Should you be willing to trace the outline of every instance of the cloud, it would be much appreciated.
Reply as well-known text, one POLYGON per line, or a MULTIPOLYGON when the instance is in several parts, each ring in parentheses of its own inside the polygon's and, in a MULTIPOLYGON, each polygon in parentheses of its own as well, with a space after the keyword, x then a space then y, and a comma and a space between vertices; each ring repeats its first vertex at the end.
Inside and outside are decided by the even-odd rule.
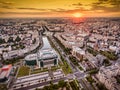
POLYGON ((1 6, 0 7, 0 8, 9 9, 14 9, 12 7, 4 5, 3 5, 1 6))
POLYGON ((76 4, 71 4, 74 6, 82 6, 84 4, 81 4, 80 2, 76 4))
POLYGON ((120 8, 120 0, 100 0, 91 4, 91 10, 103 10, 105 12, 119 12, 120 8))
POLYGON ((0 4, 7 5, 13 5, 15 3, 13 2, 8 2, 0 1, 0 4))
POLYGON ((56 9, 48 9, 49 11, 54 12, 66 12, 67 10, 62 8, 58 8, 56 9))
POLYGON ((120 0, 109 0, 109 3, 115 7, 118 7, 120 10, 120 0))
POLYGON ((87 12, 89 12, 89 10, 82 7, 80 8, 74 9, 63 11, 66 13, 72 14, 78 12, 82 13, 87 12))
POLYGON ((43 11, 48 9, 44 9, 34 8, 27 8, 19 7, 15 9, 27 10, 38 10, 43 11))
POLYGON ((91 4, 93 5, 98 5, 105 4, 105 2, 104 2, 98 1, 100 2, 95 2, 91 4))
POLYGON ((106 3, 113 6, 114 7, 119 7, 120 9, 120 0, 99 0, 98 3, 106 3))
POLYGON ((108 12, 119 12, 119 9, 117 8, 112 7, 100 6, 93 6, 91 10, 102 10, 107 13, 108 12))
POLYGON ((15 3, 13 2, 8 2, 0 1, 0 8, 9 9, 13 9, 13 7, 15 3))
POLYGON ((38 15, 41 14, 39 15, 49 14, 51 12, 0 12, 0 14, 4 15, 5 13, 5 15, 10 14, 14 14, 12 15, 17 14, 19 15, 22 14, 34 15, 38 15))
POLYGON ((72 2, 69 6, 72 8, 70 9, 65 8, 65 9, 61 7, 62 8, 58 8, 56 7, 55 9, 49 8, 40 8, 19 6, 20 4, 17 6, 16 7, 17 3, 16 1, 16 3, 12 2, 0 1, 0 10, 1 8, 0 13, 1 15, 4 14, 2 15, 7 14, 5 15, 9 14, 13 15, 14 14, 18 14, 16 15, 21 14, 19 15, 23 14, 38 15, 43 15, 47 14, 45 15, 54 14, 58 15, 61 14, 63 15, 66 14, 68 15, 78 12, 85 14, 86 14, 86 16, 89 14, 94 14, 94 13, 96 14, 97 13, 102 15, 102 13, 108 14, 109 16, 109 13, 113 13, 114 14, 115 12, 115 15, 119 15, 120 11, 119 13, 120 7, 120 0, 95 0, 97 1, 91 2, 89 4, 89 0, 88 3, 80 3, 82 2, 74 3, 72 5, 72 2), (15 12, 11 11, 13 10, 17 11, 15 12), (25 12, 20 12, 23 11, 25 12))
POLYGON ((46 12, 44 11, 53 12, 62 12, 66 11, 66 10, 62 8, 50 9, 45 9, 33 8, 23 8, 19 7, 15 9, 26 10, 33 10, 42 11, 46 12))

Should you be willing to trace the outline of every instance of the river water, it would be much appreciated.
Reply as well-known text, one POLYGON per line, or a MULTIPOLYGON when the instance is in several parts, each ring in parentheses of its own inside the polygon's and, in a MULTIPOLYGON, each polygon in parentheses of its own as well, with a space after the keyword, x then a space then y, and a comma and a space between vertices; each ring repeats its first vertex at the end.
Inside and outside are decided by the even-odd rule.
POLYGON ((43 43, 43 47, 40 49, 45 49, 52 48, 49 42, 47 37, 45 36, 42 37, 43 43))

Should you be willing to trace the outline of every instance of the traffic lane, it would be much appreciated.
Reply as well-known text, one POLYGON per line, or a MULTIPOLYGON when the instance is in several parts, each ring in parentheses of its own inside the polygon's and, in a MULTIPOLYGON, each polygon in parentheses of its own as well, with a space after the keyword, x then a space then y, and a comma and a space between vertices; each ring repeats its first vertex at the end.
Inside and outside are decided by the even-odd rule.
POLYGON ((93 90, 95 89, 91 86, 93 85, 90 85, 90 83, 84 79, 83 80, 83 81, 89 89, 89 90, 93 90))
MULTIPOLYGON (((45 82, 33 85, 25 87, 20 88, 18 89, 14 89, 17 90, 29 90, 30 89, 39 87, 49 85, 50 83, 50 81, 46 81, 48 82, 45 82)), ((59 82, 61 80, 67 80, 67 78, 65 76, 64 78, 53 80, 51 81, 54 83, 59 82)))
POLYGON ((76 71, 76 69, 77 68, 73 67, 73 65, 71 65, 71 63, 68 58, 66 54, 65 56, 65 54, 61 48, 59 46, 54 39, 52 39, 56 42, 54 42, 55 46, 56 46, 63 56, 63 58, 65 58, 70 66, 71 66, 72 69, 72 71, 76 71))
POLYGON ((80 78, 82 78, 86 75, 83 73, 79 73, 81 72, 73 74, 78 78, 82 77, 80 78))
POLYGON ((80 79, 78 80, 80 84, 81 84, 84 89, 85 90, 89 90, 88 86, 87 88, 86 86, 82 80, 80 79))

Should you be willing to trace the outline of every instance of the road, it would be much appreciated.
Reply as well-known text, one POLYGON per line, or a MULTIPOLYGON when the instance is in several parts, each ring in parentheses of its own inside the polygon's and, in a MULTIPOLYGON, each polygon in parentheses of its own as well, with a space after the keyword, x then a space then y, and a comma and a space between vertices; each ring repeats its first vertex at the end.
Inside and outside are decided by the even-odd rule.
POLYGON ((78 82, 83 86, 84 90, 89 90, 87 86, 86 88, 86 85, 83 81, 82 79, 78 79, 78 82))
MULTIPOLYGON (((59 51, 60 53, 67 62, 71 68, 73 72, 74 73, 68 76, 71 78, 67 78, 69 79, 72 78, 71 79, 76 78, 79 82, 79 80, 84 78, 86 75, 86 73, 80 71, 78 67, 77 67, 70 61, 68 57, 64 52, 60 46, 58 44, 54 38, 50 35, 48 35, 49 37, 52 41, 59 51)), ((87 88, 89 88, 87 84, 86 86, 86 83, 82 84, 81 85, 82 81, 78 84, 81 86, 82 85, 85 90, 88 90, 87 88)), ((90 89, 90 90, 94 90, 95 89, 90 89)))
POLYGON ((68 56, 64 53, 63 49, 60 47, 56 41, 52 36, 48 35, 52 41, 59 51, 63 57, 67 62, 72 69, 73 73, 74 74, 70 76, 72 77, 75 78, 80 82, 79 85, 81 86, 82 85, 85 90, 94 90, 94 89, 88 82, 84 80, 84 77, 87 76, 87 73, 80 71, 78 67, 77 67, 70 61, 68 56), (75 77, 73 77, 73 76, 74 76, 75 77))
MULTIPOLYGON (((44 31, 46 31, 45 33, 48 37, 49 35, 49 37, 52 41, 56 47, 59 51, 60 53, 67 62, 71 68, 73 72, 72 74, 69 74, 63 78, 59 79, 52 80, 53 83, 56 83, 61 80, 67 80, 75 78, 80 82, 79 85, 81 86, 82 85, 85 90, 95 90, 90 88, 91 86, 86 82, 82 80, 85 76, 87 74, 85 73, 80 71, 78 67, 77 67, 70 61, 68 56, 64 53, 63 49, 59 46, 55 39, 52 37, 52 33, 47 31, 47 30, 44 31)), ((43 87, 44 86, 49 85, 50 81, 45 81, 47 82, 37 83, 36 84, 24 87, 21 87, 18 89, 15 90, 27 90, 39 87, 43 87)), ((45 27, 44 29, 46 29, 45 27)))
POLYGON ((77 70, 75 66, 71 63, 68 57, 61 48, 52 36, 49 36, 52 41, 53 43, 54 41, 54 44, 57 48, 61 54, 62 56, 67 62, 71 68, 74 73, 76 70, 77 70))
MULTIPOLYGON (((18 89, 14 89, 17 90, 27 90, 39 87, 46 86, 50 84, 50 81, 47 81, 42 83, 31 85, 26 87, 22 87, 18 89)), ((65 76, 64 78, 52 80, 53 83, 56 83, 60 81, 61 80, 67 80, 67 78, 65 76)))

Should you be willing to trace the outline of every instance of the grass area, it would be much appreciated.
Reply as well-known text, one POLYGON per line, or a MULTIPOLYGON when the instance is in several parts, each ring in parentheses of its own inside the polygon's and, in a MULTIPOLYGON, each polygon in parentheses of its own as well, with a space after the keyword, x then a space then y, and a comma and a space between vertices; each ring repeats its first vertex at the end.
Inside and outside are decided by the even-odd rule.
POLYGON ((94 74, 98 73, 99 70, 97 69, 93 69, 89 71, 89 74, 94 74))
POLYGON ((114 52, 106 51, 100 51, 100 55, 101 54, 107 57, 108 59, 113 60, 117 60, 118 59, 117 54, 116 56, 114 52))
POLYGON ((61 59, 63 63, 64 64, 60 67, 62 67, 62 69, 66 75, 73 72, 72 71, 72 70, 68 64, 61 55, 61 59))
POLYGON ((33 72, 32 70, 30 74, 35 74, 48 71, 48 69, 46 68, 42 68, 44 69, 38 68, 40 69, 34 69, 33 72))
MULTIPOLYGON (((33 72, 32 70, 30 74, 35 74, 43 72, 47 72, 48 70, 48 68, 42 68, 44 69, 38 68, 40 69, 34 69, 33 72)), ((53 71, 57 71, 55 70, 60 69, 60 67, 54 66, 52 66, 51 69, 53 71)))
POLYGON ((97 54, 101 54, 106 57, 110 60, 117 60, 118 58, 116 54, 115 56, 115 52, 107 51, 101 51, 97 52, 99 51, 92 49, 94 48, 89 47, 88 49, 87 47, 87 51, 92 54, 94 55, 92 56, 96 56, 97 54))
POLYGON ((96 56, 99 52, 95 50, 94 49, 89 47, 88 49, 87 47, 87 51, 90 53, 94 56, 96 56))
POLYGON ((54 36, 54 38, 59 45, 64 51, 67 55, 70 54, 71 54, 71 48, 67 48, 62 44, 64 43, 60 43, 62 42, 57 38, 54 36))
POLYGON ((79 88, 81 88, 78 83, 79 83, 77 79, 74 80, 76 84, 79 88))
POLYGON ((62 69, 66 75, 70 73, 72 73, 72 71, 70 67, 65 60, 64 62, 63 60, 64 65, 62 65, 62 69))
POLYGON ((60 67, 56 66, 52 66, 51 69, 53 71, 57 71, 55 70, 60 69, 60 67))
POLYGON ((76 83, 74 79, 73 81, 69 82, 70 86, 71 86, 72 90, 79 90, 79 88, 76 83))
POLYGON ((86 77, 87 81, 88 81, 92 84, 94 82, 95 82, 93 78, 90 76, 88 76, 86 77))
POLYGON ((21 66, 18 73, 17 77, 21 77, 24 76, 29 75, 30 68, 25 66, 21 66))

